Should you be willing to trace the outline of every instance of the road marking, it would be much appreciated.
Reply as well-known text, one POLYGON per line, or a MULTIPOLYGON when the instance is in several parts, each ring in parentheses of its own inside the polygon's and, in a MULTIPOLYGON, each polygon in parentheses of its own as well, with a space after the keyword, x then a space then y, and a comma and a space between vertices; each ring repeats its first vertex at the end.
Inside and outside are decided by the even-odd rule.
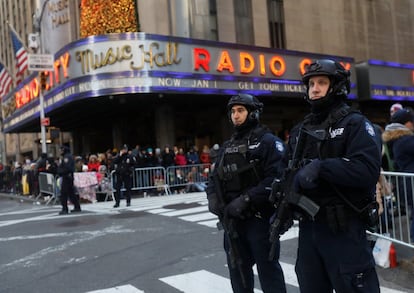
POLYGON ((216 219, 217 217, 217 216, 209 212, 205 212, 207 213, 203 213, 192 215, 180 217, 178 218, 186 221, 195 222, 207 220, 216 219))
MULTIPOLYGON (((83 213, 61 216, 56 213, 61 209, 57 206, 51 207, 34 208, 12 212, 0 213, 1 215, 48 213, 41 215, 24 219, 17 219, 5 221, 0 221, 0 227, 26 222, 66 218, 100 214, 118 214, 127 211, 145 211, 153 214, 157 214, 169 216, 183 216, 179 219, 192 222, 209 227, 216 228, 217 216, 209 213, 206 204, 207 202, 203 194, 191 194, 183 196, 154 197, 136 200, 130 208, 120 209, 112 209, 113 202, 108 202, 82 205, 82 209, 93 213, 83 213), (189 204, 194 203, 203 204, 203 206, 193 208, 177 210, 162 208, 166 206, 185 202, 189 204)), ((129 229, 125 230, 120 227, 110 227, 102 231, 92 231, 65 233, 48 233, 40 235, 33 235, 9 237, 0 238, 0 242, 12 241, 31 240, 50 237, 69 237, 74 234, 82 236, 78 241, 70 241, 58 246, 46 248, 36 253, 0 266, 0 273, 16 269, 20 267, 39 265, 38 261, 44 255, 67 249, 69 247, 97 237, 112 233, 125 233, 136 232, 129 229)), ((230 281, 228 278, 203 270, 199 271, 162 278, 160 280, 185 293, 224 292, 232 292, 230 281)), ((284 273, 286 284, 298 288, 298 283, 293 264, 280 262, 284 273)), ((95 291, 89 291, 88 293, 96 292, 103 293, 145 293, 129 284, 95 291)), ((280 239, 282 241, 298 238, 299 229, 296 221, 295 225, 288 230, 280 239)), ((381 287, 381 292, 386 293, 406 293, 408 292, 389 288, 381 287)), ((82 258, 69 261, 83 262, 86 259, 82 258)), ((257 275, 257 269, 253 268, 256 275, 257 275)), ((256 289, 255 292, 263 292, 256 289)))
POLYGON ((176 210, 164 213, 161 214, 164 216, 179 216, 196 213, 203 212, 207 212, 208 210, 207 206, 199 206, 201 207, 187 208, 189 209, 176 210))
POLYGON ((172 209, 158 208, 156 209, 148 210, 147 212, 154 214, 159 214, 171 211, 173 211, 172 209))
MULTIPOLYGON (((54 213, 52 214, 46 214, 34 217, 20 219, 3 221, 0 222, 0 227, 8 226, 16 224, 18 224, 26 222, 38 221, 45 220, 49 220, 54 218, 58 218, 67 217, 66 215, 64 216, 56 214, 58 213, 54 213)), ((80 216, 82 214, 78 213, 77 212, 76 216, 80 216)))
MULTIPOLYGON (((13 270, 30 266, 40 265, 39 262, 43 257, 49 254, 67 250, 69 248, 94 239, 100 237, 105 236, 109 234, 130 233, 137 232, 130 229, 124 229, 120 226, 112 226, 106 228, 102 230, 89 231, 79 232, 73 232, 81 236, 75 239, 71 239, 59 245, 44 248, 32 254, 19 259, 17 259, 12 262, 0 265, 0 274, 13 270)), ((70 236, 73 233, 55 233, 60 237, 65 234, 70 236)))
POLYGON ((93 291, 89 291, 85 293, 144 293, 144 291, 142 291, 133 286, 128 284, 128 285, 119 286, 106 289, 102 289, 93 291))
POLYGON ((393 289, 382 287, 380 287, 380 292, 383 293, 408 293, 408 291, 401 291, 393 289))
POLYGON ((284 273, 285 283, 293 286, 298 287, 298 282, 295 270, 295 266, 294 265, 282 262, 279 262, 281 266, 284 273))
MULTIPOLYGON (((294 225, 286 232, 280 237, 280 241, 284 241, 297 238, 299 235, 299 227, 295 225, 294 225)), ((299 223, 297 222, 295 221, 295 223, 299 223)))
MULTIPOLYGON (((209 293, 213 292, 228 293, 232 293, 231 283, 229 279, 205 270, 202 270, 193 272, 161 278, 160 280, 169 285, 184 293, 209 293)), ((255 289, 254 292, 259 293, 263 291, 255 289)))
POLYGON ((218 219, 217 218, 213 220, 211 220, 198 222, 198 224, 213 228, 217 228, 218 219))
MULTIPOLYGON (((229 278, 204 270, 200 270, 187 273, 173 275, 161 278, 159 280, 176 289, 184 293, 209 293, 213 292, 228 293, 232 293, 231 283, 229 278)), ((145 293, 130 284, 122 286, 118 286, 111 288, 89 291, 85 293, 145 293)), ((286 284, 296 288, 299 287, 296 275, 294 271, 294 265, 282 262, 280 263, 284 272, 285 280, 286 284)), ((381 287, 381 293, 409 293, 407 292, 381 287)), ((257 276, 257 269, 255 265, 253 268, 255 276, 257 276)), ((262 293, 262 291, 258 289, 254 289, 254 293, 262 293)))

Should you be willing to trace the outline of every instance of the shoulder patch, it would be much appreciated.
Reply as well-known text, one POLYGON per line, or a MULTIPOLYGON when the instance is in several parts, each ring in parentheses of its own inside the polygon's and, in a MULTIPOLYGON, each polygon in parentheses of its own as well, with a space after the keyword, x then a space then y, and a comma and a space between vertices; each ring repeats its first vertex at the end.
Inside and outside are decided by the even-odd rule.
POLYGON ((275 144, 276 149, 280 152, 283 152, 284 151, 284 147, 282 143, 280 141, 276 141, 275 144))
POLYGON ((366 121, 365 124, 365 128, 368 134, 373 137, 375 136, 375 132, 374 127, 371 125, 372 124, 366 121))

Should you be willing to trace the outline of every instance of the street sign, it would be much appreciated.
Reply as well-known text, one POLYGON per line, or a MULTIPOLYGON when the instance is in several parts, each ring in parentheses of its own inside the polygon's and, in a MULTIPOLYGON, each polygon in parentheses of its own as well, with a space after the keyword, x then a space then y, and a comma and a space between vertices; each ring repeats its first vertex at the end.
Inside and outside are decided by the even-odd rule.
POLYGON ((41 126, 49 126, 50 124, 50 118, 48 117, 44 117, 46 118, 41 119, 41 126))
POLYGON ((54 56, 51 54, 28 54, 28 67, 29 71, 50 71, 54 70, 54 56))

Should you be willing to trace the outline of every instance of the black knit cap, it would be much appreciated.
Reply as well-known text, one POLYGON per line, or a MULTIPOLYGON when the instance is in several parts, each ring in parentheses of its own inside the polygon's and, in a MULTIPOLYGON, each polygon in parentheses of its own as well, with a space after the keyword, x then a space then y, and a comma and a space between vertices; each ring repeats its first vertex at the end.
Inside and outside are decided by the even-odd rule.
POLYGON ((412 122, 414 122, 414 117, 411 111, 407 109, 400 109, 393 114, 391 118, 391 123, 397 123, 404 124, 411 121, 412 122))

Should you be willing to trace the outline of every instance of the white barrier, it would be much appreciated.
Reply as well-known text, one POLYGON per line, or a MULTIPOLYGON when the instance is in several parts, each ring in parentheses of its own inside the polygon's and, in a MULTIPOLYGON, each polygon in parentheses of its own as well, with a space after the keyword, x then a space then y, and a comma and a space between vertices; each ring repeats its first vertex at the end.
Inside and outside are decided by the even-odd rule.
POLYGON ((412 226, 413 225, 412 214, 414 198, 413 188, 414 186, 414 173, 392 172, 382 172, 381 174, 385 176, 387 183, 390 184, 390 194, 386 194, 381 198, 384 206, 384 211, 380 218, 380 223, 377 232, 366 232, 369 234, 378 237, 390 240, 394 242, 414 249, 414 238, 412 226))

